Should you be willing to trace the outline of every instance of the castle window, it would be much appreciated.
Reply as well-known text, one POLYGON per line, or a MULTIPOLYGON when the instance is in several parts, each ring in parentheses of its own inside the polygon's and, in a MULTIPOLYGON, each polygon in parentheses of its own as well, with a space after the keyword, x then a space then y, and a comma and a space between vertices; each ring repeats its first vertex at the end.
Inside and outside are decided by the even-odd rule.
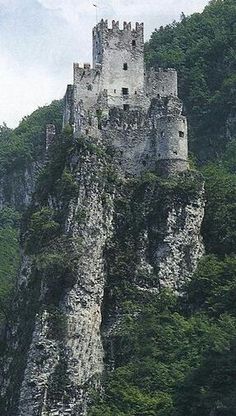
POLYGON ((132 47, 135 48, 136 46, 136 40, 132 40, 132 47))
POLYGON ((135 89, 135 95, 137 95, 137 91, 135 89))
POLYGON ((184 136, 184 132, 183 131, 179 131, 179 137, 183 138, 184 136))
POLYGON ((87 87, 87 88, 90 92, 92 89, 92 85, 90 83, 87 87))
POLYGON ((123 70, 128 70, 128 65, 129 64, 125 63, 123 65, 123 70))
POLYGON ((124 95, 128 95, 129 93, 129 92, 128 88, 122 88, 122 94, 124 95))
POLYGON ((116 91, 118 90, 114 89, 114 93, 118 92, 116 91))
POLYGON ((123 107, 124 111, 129 111, 130 106, 128 105, 130 104, 124 104, 123 107))

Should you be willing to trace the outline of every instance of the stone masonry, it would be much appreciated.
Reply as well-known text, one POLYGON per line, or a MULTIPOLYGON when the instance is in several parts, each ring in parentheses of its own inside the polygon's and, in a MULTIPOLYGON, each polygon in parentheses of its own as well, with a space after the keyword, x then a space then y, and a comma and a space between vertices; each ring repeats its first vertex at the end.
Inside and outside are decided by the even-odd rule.
POLYGON ((73 85, 68 85, 64 101, 64 126, 69 123, 73 128, 75 137, 86 135, 105 145, 112 146, 116 152, 118 163, 122 171, 128 174, 138 174, 144 170, 154 170, 158 169, 167 173, 183 171, 188 168, 188 153, 187 124, 186 117, 182 115, 182 104, 177 95, 177 72, 172 69, 154 69, 146 70, 144 62, 144 25, 137 22, 135 28, 132 28, 131 23, 124 22, 121 30, 118 22, 113 21, 110 29, 107 21, 101 20, 93 30, 93 69, 88 63, 81 66, 78 63, 74 64, 74 78, 73 85))

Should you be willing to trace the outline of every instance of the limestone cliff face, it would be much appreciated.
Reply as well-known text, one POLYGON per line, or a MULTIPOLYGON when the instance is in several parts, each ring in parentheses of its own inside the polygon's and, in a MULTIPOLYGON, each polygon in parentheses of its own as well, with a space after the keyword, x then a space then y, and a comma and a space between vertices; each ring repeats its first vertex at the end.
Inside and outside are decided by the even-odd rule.
MULTIPOLYGON (((62 241, 58 239, 44 251, 44 256, 64 255, 68 250, 70 258, 70 271, 63 269, 63 277, 57 267, 54 257, 50 266, 54 268, 55 285, 62 285, 58 289, 59 293, 55 295, 57 289, 47 275, 50 269, 38 269, 34 256, 24 256, 22 269, 19 281, 19 307, 21 314, 17 323, 14 349, 18 355, 20 349, 25 349, 21 371, 15 370, 15 359, 10 362, 8 370, 12 375, 6 388, 10 398, 9 389, 14 380, 18 379, 20 395, 15 402, 7 403, 6 414, 27 415, 41 414, 45 415, 62 414, 75 415, 85 412, 87 390, 89 386, 96 386, 103 368, 103 350, 100 329, 102 316, 101 311, 105 279, 104 270, 103 251, 112 229, 112 202, 112 192, 108 193, 104 204, 106 181, 102 179, 104 175, 105 164, 98 160, 96 156, 78 155, 74 154, 71 163, 74 178, 78 185, 76 196, 69 202, 63 224, 62 241), (31 325, 25 331, 28 339, 22 337, 22 320, 26 313, 30 314, 31 325), (27 305, 24 305, 25 295, 27 296, 27 305)), ((48 202, 51 207, 57 207, 62 202, 52 197, 48 202)))
MULTIPOLYGON (((191 276, 203 251, 200 229, 204 206, 204 199, 202 179, 198 175, 186 173, 174 178, 161 179, 152 174, 142 178, 124 177, 116 169, 105 149, 90 143, 75 146, 68 153, 63 182, 57 178, 54 185, 58 193, 50 191, 42 206, 42 197, 38 195, 33 204, 32 215, 23 238, 24 254, 18 285, 18 318, 13 332, 9 338, 10 349, 5 364, 5 378, 3 392, 5 396, 4 415, 21 416, 86 415, 92 390, 100 390, 102 373, 114 365, 116 360, 113 342, 114 328, 119 325, 123 302, 135 296, 142 302, 142 296, 158 292, 165 286, 181 292, 182 283, 191 276), (31 235, 34 224, 38 224, 43 215, 51 216, 46 224, 48 243, 32 253, 30 242, 36 247, 41 234, 31 235), (69 186, 72 191, 65 199, 69 186), (49 227, 53 235, 48 237, 49 227)), ((45 224, 41 232, 45 233, 45 224)))
POLYGON ((105 290, 103 324, 102 328, 106 353, 106 365, 110 368, 116 367, 116 337, 119 333, 119 325, 127 311, 127 305, 139 305, 143 302, 147 303, 163 289, 168 288, 179 294, 183 291, 184 285, 195 271, 198 261, 204 252, 204 248, 200 230, 204 212, 204 189, 202 177, 195 173, 185 172, 187 173, 165 179, 158 179, 149 174, 138 183, 127 183, 119 189, 114 200, 113 233, 106 250, 106 283, 105 290))
POLYGON ((10 206, 15 209, 19 211, 23 210, 30 205, 33 192, 34 192, 37 178, 43 166, 44 162, 43 161, 39 162, 33 162, 7 173, 3 175, 0 179, 0 210, 6 206, 10 206))
POLYGON ((160 287, 168 287, 181 293, 181 286, 189 278, 195 270, 199 259, 204 253, 204 249, 202 239, 200 233, 200 229, 204 214, 204 190, 202 187, 197 194, 191 197, 184 203, 180 200, 173 201, 173 204, 169 208, 166 218, 161 227, 161 241, 154 246, 153 255, 153 262, 154 266, 158 271, 158 276, 160 287))

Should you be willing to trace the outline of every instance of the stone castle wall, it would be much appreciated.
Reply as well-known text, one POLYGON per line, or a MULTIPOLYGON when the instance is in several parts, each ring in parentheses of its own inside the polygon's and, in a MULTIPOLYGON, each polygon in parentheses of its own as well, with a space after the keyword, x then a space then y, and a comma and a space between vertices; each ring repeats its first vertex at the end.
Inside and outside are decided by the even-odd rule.
POLYGON ((137 25, 135 29, 131 29, 131 24, 124 23, 122 31, 119 28, 119 22, 113 22, 113 26, 110 30, 106 25, 98 25, 93 33, 94 39, 95 56, 99 56, 99 62, 102 66, 102 88, 107 91, 108 97, 108 104, 111 106, 123 106, 123 104, 134 105, 138 105, 138 100, 137 96, 143 95, 144 91, 144 57, 143 50, 144 46, 143 25, 137 25), (127 89, 127 94, 124 94, 124 89, 127 89))
POLYGON ((146 74, 146 85, 145 85, 147 93, 150 98, 155 98, 171 96, 178 96, 177 79, 177 72, 173 69, 162 69, 154 70, 152 67, 146 74))
POLYGON ((188 166, 187 159, 188 155, 187 128, 186 118, 182 114, 182 102, 178 99, 177 82, 177 72, 173 69, 152 69, 146 71, 144 61, 144 32, 143 24, 136 23, 135 29, 130 23, 124 22, 123 27, 119 27, 119 22, 113 21, 111 29, 106 21, 102 20, 93 30, 93 69, 87 63, 82 67, 74 63, 74 81, 73 94, 70 88, 67 92, 65 111, 66 115, 64 119, 73 124, 75 137, 84 134, 107 143, 119 152, 118 163, 126 173, 138 174, 145 169, 155 169, 158 163, 162 162, 167 171, 179 171, 186 170, 188 166), (173 160, 173 169, 169 168, 173 160))

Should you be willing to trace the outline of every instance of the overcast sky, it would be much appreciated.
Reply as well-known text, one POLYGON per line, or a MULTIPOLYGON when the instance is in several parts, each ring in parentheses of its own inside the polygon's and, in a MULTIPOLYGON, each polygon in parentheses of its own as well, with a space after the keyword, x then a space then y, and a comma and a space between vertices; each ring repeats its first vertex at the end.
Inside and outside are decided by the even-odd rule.
POLYGON ((91 61, 91 34, 92 28, 96 22, 96 10, 93 3, 99 4, 98 19, 103 18, 140 22, 144 20, 146 40, 155 28, 170 23, 174 20, 178 20, 182 11, 187 15, 196 12, 201 12, 208 1, 204 0, 0 0, 0 124, 4 121, 11 127, 16 126, 22 117, 30 113, 38 107, 49 103, 54 99, 61 98, 64 94, 67 84, 72 82, 72 62, 78 62, 82 63, 91 61))

